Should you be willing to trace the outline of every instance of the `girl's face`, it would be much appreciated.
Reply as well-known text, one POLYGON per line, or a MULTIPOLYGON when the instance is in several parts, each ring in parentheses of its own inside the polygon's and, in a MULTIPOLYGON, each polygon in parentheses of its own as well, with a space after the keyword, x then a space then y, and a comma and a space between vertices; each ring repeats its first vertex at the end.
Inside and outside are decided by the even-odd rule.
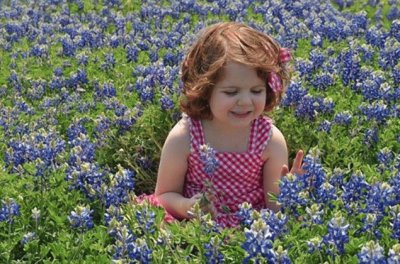
POLYGON ((237 62, 228 62, 224 68, 223 72, 223 76, 215 85, 210 97, 209 104, 213 118, 212 122, 216 121, 226 125, 234 127, 241 126, 248 126, 255 119, 263 113, 265 107, 266 97, 266 82, 258 77, 256 70, 255 70, 248 66, 237 62))

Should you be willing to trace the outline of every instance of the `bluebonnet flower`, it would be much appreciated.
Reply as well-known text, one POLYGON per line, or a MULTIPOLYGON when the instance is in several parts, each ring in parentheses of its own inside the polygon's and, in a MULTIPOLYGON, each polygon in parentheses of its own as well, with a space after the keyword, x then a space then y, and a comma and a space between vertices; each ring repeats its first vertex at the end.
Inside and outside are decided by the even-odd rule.
POLYGON ((388 254, 387 263, 390 264, 399 264, 400 262, 400 244, 394 244, 390 250, 389 250, 388 254))
POLYGON ((367 232, 373 234, 377 239, 381 239, 382 235, 378 228, 378 225, 380 221, 381 221, 383 217, 374 213, 367 213, 363 219, 362 220, 363 224, 364 223, 363 227, 362 227, 355 232, 355 235, 365 234, 365 232, 367 232))
MULTIPOLYGON (((271 210, 267 209, 262 209, 260 215, 261 217, 270 228, 270 230, 272 233, 272 239, 274 240, 278 237, 279 237, 283 236, 286 232, 287 231, 287 227, 286 225, 289 219, 287 215, 283 214, 282 212, 278 212, 276 213, 271 210)), ((253 216, 253 219, 256 220, 255 218, 258 218, 253 216)))
POLYGON ((140 109, 140 105, 136 105, 134 109, 129 109, 124 112, 122 116, 116 119, 115 122, 118 127, 119 133, 122 133, 130 129, 136 122, 137 118, 139 118, 142 113, 142 110, 140 109))
POLYGON ((325 58, 324 54, 321 53, 313 50, 313 51, 310 52, 310 60, 312 64, 314 70, 315 70, 321 67, 323 64, 325 60, 325 58))
POLYGON ((394 160, 394 153, 388 148, 386 147, 380 150, 379 151, 377 155, 377 159, 379 163, 380 164, 381 164, 385 167, 390 167, 391 164, 394 160))
POLYGON ((211 264, 215 264, 224 263, 224 257, 222 253, 220 252, 220 248, 222 244, 222 241, 217 237, 212 237, 210 240, 210 242, 205 244, 204 246, 205 252, 204 254, 206 258, 206 263, 211 264))
POLYGON ((305 172, 302 176, 301 174, 301 179, 304 183, 304 184, 307 188, 312 189, 311 191, 313 192, 321 187, 321 186, 326 180, 326 174, 321 164, 321 161, 319 157, 319 151, 318 149, 314 149, 310 152, 311 153, 306 155, 303 162, 304 162, 303 168, 305 172))
POLYGON ((400 239, 400 204, 396 204, 396 205, 390 207, 391 222, 392 232, 391 237, 398 240, 400 239))
POLYGON ((313 66, 312 62, 308 60, 298 59, 296 62, 296 70, 297 68, 300 74, 300 77, 310 78, 312 75, 314 67, 313 66))
POLYGON ((364 136, 363 143, 367 145, 366 146, 370 147, 376 145, 376 144, 379 140, 378 129, 377 127, 371 127, 373 128, 369 128, 365 131, 364 136))
POLYGON ((332 123, 327 120, 325 120, 321 122, 317 130, 319 131, 323 131, 329 134, 331 129, 332 123))
POLYGON ((306 208, 306 214, 307 212, 306 218, 309 222, 310 220, 310 224, 322 224, 323 222, 322 216, 323 216, 324 211, 321 205, 319 204, 314 203, 309 207, 306 208))
POLYGON ((32 209, 32 216, 31 214, 33 221, 34 219, 36 230, 38 227, 38 225, 40 221, 41 211, 39 210, 35 207, 36 208, 32 209))
POLYGON ((240 220, 241 224, 242 224, 247 227, 250 227, 253 222, 254 219, 253 219, 252 215, 254 211, 251 204, 245 202, 239 205, 239 210, 237 211, 237 215, 240 220))
POLYGON ((278 201, 282 206, 282 208, 290 210, 294 210, 299 205, 303 205, 308 202, 308 198, 301 195, 306 186, 301 176, 297 176, 289 173, 285 176, 281 178, 279 186, 280 188, 280 192, 278 197, 278 201))
POLYGON ((140 51, 137 46, 133 46, 127 46, 126 49, 126 56, 127 62, 132 62, 136 63, 138 60, 139 53, 140 51))
POLYGON ((345 218, 338 212, 328 223, 328 233, 323 238, 324 245, 328 245, 328 252, 334 256, 337 252, 341 255, 345 254, 344 245, 349 242, 349 233, 348 231, 350 227, 345 218), (330 245, 334 246, 334 249, 331 248, 330 245))
POLYGON ((199 151, 200 149, 200 159, 203 163, 204 165, 203 169, 205 173, 211 177, 217 168, 219 164, 216 154, 217 153, 210 145, 206 144, 200 146, 199 151))
POLYGON ((251 260, 255 260, 259 258, 265 259, 268 262, 273 262, 274 258, 273 243, 272 239, 273 235, 269 227, 262 219, 258 219, 251 225, 250 229, 245 228, 244 236, 245 234, 245 240, 242 245, 242 248, 246 251, 247 255, 243 261, 243 263, 247 263, 251 260))
POLYGON ((387 119, 390 117, 390 108, 388 108, 386 104, 382 101, 378 101, 369 105, 365 104, 360 104, 359 108, 361 112, 365 116, 367 120, 374 120, 379 124, 385 124, 387 119))
POLYGON ((329 183, 329 181, 326 181, 320 185, 321 186, 317 188, 316 195, 316 200, 317 202, 329 205, 331 205, 331 202, 337 199, 337 193, 336 188, 329 183))
POLYGON ((116 61, 114 55, 109 53, 110 54, 106 54, 104 62, 101 66, 101 69, 105 70, 105 71, 113 69, 115 67, 116 61))
POLYGON ((367 12, 363 11, 360 12, 355 14, 351 17, 351 27, 354 34, 358 34, 362 33, 366 30, 368 25, 368 21, 367 12))
POLYGON ((34 232, 29 232, 25 234, 24 234, 20 242, 23 246, 27 244, 35 239, 36 239, 36 233, 34 232))
POLYGON ((379 242, 375 242, 372 240, 368 242, 361 248, 361 250, 358 254, 358 260, 360 264, 374 263, 381 264, 387 264, 386 259, 384 254, 384 250, 382 246, 380 246, 379 242))
POLYGON ((397 19, 400 19, 400 9, 396 6, 392 6, 389 11, 387 15, 388 16, 386 16, 389 21, 393 21, 397 19))
POLYGON ((292 262, 288 255, 288 254, 287 250, 284 250, 282 246, 278 246, 278 247, 274 252, 274 263, 285 264, 291 264, 292 262))
POLYGON ((342 187, 343 190, 342 197, 341 197, 344 203, 346 210, 352 213, 355 209, 360 211, 360 206, 365 203, 368 193, 368 192, 371 187, 365 180, 365 176, 360 172, 357 172, 351 176, 347 183, 344 183, 342 187))
POLYGON ((371 26, 367 31, 365 37, 367 43, 371 45, 380 48, 378 49, 383 49, 385 46, 385 42, 386 36, 381 32, 374 26, 371 26))
POLYGON ((137 239, 133 236, 132 232, 127 226, 123 225, 117 230, 115 237, 116 238, 115 247, 115 253, 113 256, 113 260, 116 261, 134 262, 136 261, 140 263, 151 263, 151 258, 152 250, 148 246, 145 240, 139 238, 137 239))
POLYGON ((398 40, 396 41, 400 41, 400 20, 394 20, 394 22, 393 20, 391 24, 390 33, 391 37, 395 38, 396 39, 398 40))
POLYGON ((76 51, 77 49, 77 47, 70 38, 69 38, 66 37, 61 40, 62 50, 62 54, 65 56, 70 57, 75 56, 76 51))
POLYGON ((167 95, 163 95, 160 99, 161 106, 162 110, 166 110, 173 109, 174 107, 174 103, 172 99, 167 95))
POLYGON ((91 211, 89 206, 76 206, 75 208, 68 217, 68 219, 72 227, 77 229, 81 232, 83 232, 90 229, 94 226, 91 214, 93 211, 92 209, 91 211))
POLYGON ((155 223, 155 219, 156 215, 154 211, 148 206, 140 206, 142 207, 137 207, 135 211, 135 216, 141 229, 144 234, 147 233, 153 234, 154 233, 156 228, 155 223))
POLYGON ((361 61, 360 57, 354 51, 350 49, 345 51, 341 53, 341 60, 343 65, 342 68, 341 74, 342 80, 344 85, 349 85, 353 80, 353 82, 359 78, 361 67, 360 61, 361 61))
POLYGON ((311 41, 311 45, 313 46, 322 47, 323 43, 323 40, 319 34, 315 34, 312 39, 311 41))
POLYGON ((331 112, 333 108, 333 102, 329 98, 315 97, 308 94, 306 94, 298 104, 295 111, 296 116, 302 118, 309 120, 314 120, 317 116, 317 115, 331 112))
POLYGON ((4 221, 10 224, 13 223, 14 217, 20 215, 20 207, 15 201, 13 198, 4 198, 6 199, 2 200, 0 211, 0 222, 2 222, 4 221))
POLYGON ((109 183, 104 193, 104 198, 106 207, 113 205, 117 206, 121 204, 126 203, 129 199, 129 193, 133 191, 135 186, 134 176, 134 172, 123 168, 118 164, 118 172, 113 175, 109 175, 110 179, 109 178, 109 183))
POLYGON ((339 168, 334 168, 333 172, 330 176, 329 174, 329 183, 335 187, 336 188, 341 188, 343 183, 345 171, 339 168))
POLYGON ((320 251, 323 247, 323 241, 321 237, 315 237, 313 238, 312 238, 306 242, 308 247, 308 253, 313 253, 315 251, 320 251))
POLYGON ((333 123, 340 125, 342 125, 346 126, 350 125, 350 124, 352 120, 352 116, 350 112, 348 111, 343 111, 345 112, 337 113, 334 117, 333 123))
POLYGON ((312 86, 319 90, 326 90, 326 88, 335 84, 334 78, 333 78, 332 74, 317 74, 319 75, 315 75, 315 76, 311 81, 312 86))

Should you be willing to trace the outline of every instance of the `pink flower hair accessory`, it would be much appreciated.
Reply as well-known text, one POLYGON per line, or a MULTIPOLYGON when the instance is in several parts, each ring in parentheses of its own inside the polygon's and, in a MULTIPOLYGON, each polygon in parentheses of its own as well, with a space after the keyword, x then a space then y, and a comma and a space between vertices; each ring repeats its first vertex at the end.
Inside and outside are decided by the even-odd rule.
MULTIPOLYGON (((275 93, 280 92, 283 90, 282 80, 281 79, 278 74, 274 72, 270 72, 267 77, 267 82, 268 84, 275 93)), ((292 60, 292 56, 288 48, 280 48, 279 50, 278 59, 279 63, 286 63, 292 60)))
POLYGON ((282 86, 281 78, 274 72, 270 72, 268 75, 267 80, 267 82, 269 86, 275 93, 282 91, 283 87, 282 86))
POLYGON ((292 56, 290 50, 287 48, 280 48, 279 50, 278 59, 280 63, 286 63, 292 60, 292 56))

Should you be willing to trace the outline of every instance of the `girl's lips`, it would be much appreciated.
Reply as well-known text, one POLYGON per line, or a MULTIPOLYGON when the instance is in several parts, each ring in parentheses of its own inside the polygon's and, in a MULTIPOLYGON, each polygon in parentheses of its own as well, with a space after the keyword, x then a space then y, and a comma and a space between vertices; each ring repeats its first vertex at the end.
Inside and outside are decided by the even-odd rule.
POLYGON ((235 116, 240 118, 244 118, 250 115, 251 113, 251 111, 248 111, 244 112, 230 112, 235 116))

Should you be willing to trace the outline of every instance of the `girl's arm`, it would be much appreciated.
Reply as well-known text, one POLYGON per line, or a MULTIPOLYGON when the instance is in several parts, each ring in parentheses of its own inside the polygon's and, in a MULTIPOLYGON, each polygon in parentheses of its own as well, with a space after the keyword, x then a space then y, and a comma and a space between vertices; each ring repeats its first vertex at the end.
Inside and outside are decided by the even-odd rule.
POLYGON ((273 126, 272 135, 263 153, 263 157, 266 161, 263 168, 263 183, 265 198, 266 206, 270 209, 276 211, 279 209, 279 205, 275 202, 269 201, 269 197, 268 193, 273 193, 277 195, 279 194, 279 182, 281 175, 282 169, 284 166, 288 167, 288 152, 285 139, 283 135, 279 129, 273 126))
POLYGON ((190 145, 189 124, 187 119, 181 119, 170 132, 164 144, 161 154, 155 191, 155 195, 166 210, 175 217, 180 219, 185 218, 189 218, 187 211, 194 205, 194 198, 190 199, 183 197, 183 189, 187 168, 187 160, 190 150, 190 145))

